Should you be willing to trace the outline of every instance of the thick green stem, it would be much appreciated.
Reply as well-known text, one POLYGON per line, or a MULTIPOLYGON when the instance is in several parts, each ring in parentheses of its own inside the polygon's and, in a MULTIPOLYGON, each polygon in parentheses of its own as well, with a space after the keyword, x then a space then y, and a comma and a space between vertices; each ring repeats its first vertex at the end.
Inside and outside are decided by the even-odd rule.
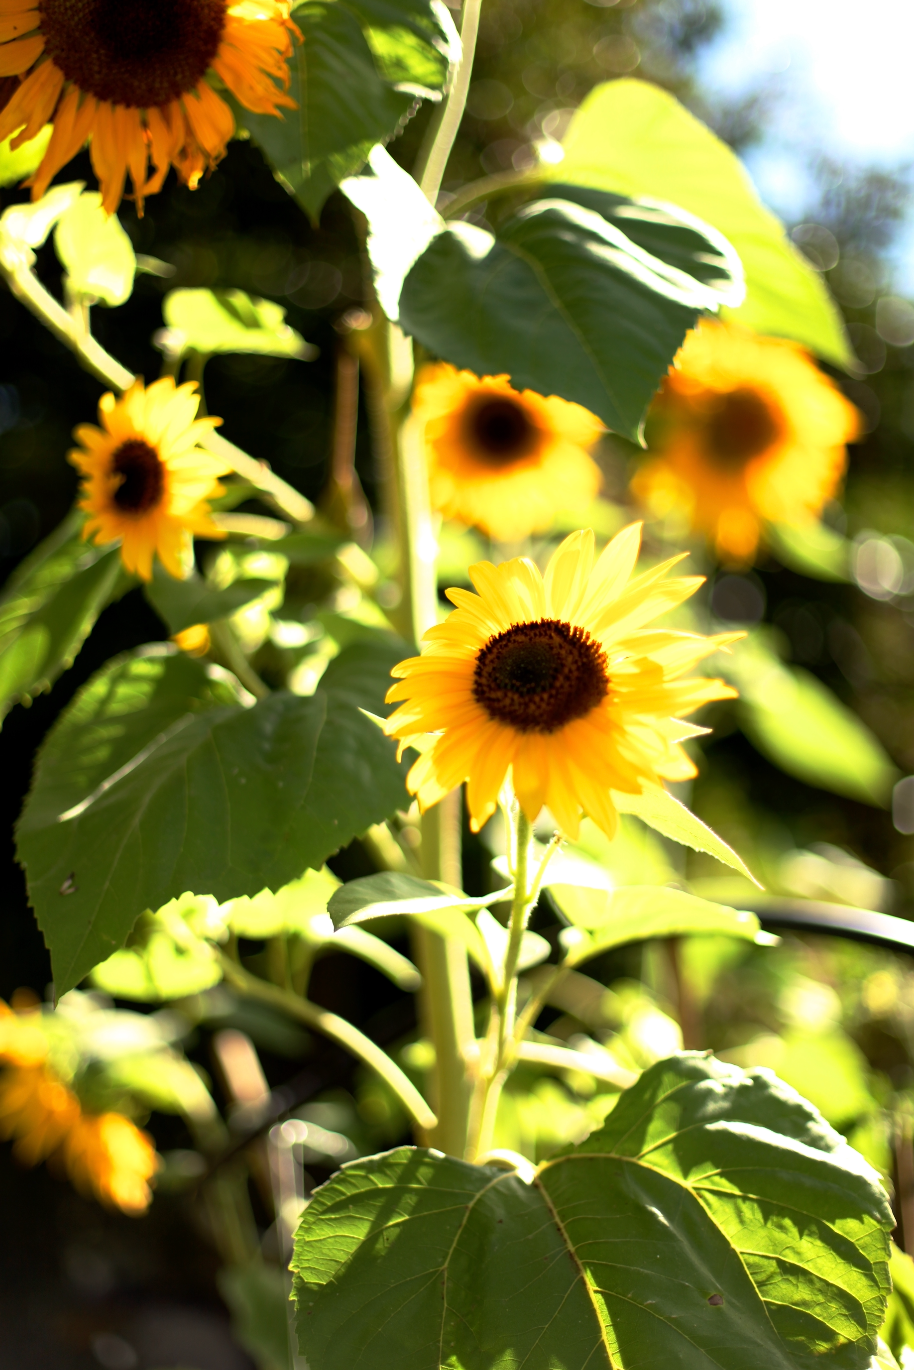
POLYGON ((394 1092, 419 1127, 429 1131, 436 1126, 437 1119, 406 1075, 385 1052, 346 1020, 290 992, 272 985, 252 974, 222 953, 217 954, 227 982, 246 996, 267 1004, 295 1018, 338 1043, 377 1072, 394 1092))
POLYGON ((463 115, 473 67, 482 4, 482 0, 464 0, 460 32, 462 47, 462 55, 451 86, 440 113, 435 119, 430 131, 431 139, 427 149, 423 149, 414 173, 423 191, 431 203, 435 204, 463 115))

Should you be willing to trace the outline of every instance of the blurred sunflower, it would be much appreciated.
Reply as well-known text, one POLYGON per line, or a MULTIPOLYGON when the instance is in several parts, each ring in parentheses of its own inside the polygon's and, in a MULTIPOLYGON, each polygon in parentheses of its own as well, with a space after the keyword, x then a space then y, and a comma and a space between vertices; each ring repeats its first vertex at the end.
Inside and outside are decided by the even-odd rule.
POLYGON ((492 813, 509 769, 514 792, 531 822, 547 804, 564 834, 576 837, 582 808, 611 838, 618 818, 611 791, 632 793, 697 774, 680 742, 707 731, 680 720, 706 702, 736 694, 719 679, 678 679, 701 659, 743 636, 740 632, 708 637, 643 627, 684 600, 704 581, 702 577, 665 578, 678 556, 632 580, 640 545, 640 524, 621 531, 595 561, 593 533, 587 530, 570 535, 554 553, 543 576, 531 560, 517 557, 498 566, 482 561, 468 571, 478 594, 456 588, 447 592, 457 610, 424 635, 422 655, 400 663, 391 674, 402 679, 388 691, 388 701, 404 701, 389 718, 385 729, 405 746, 428 732, 439 736, 414 764, 406 781, 424 811, 465 780, 472 827, 477 831, 492 813))
POLYGON ((715 545, 720 558, 744 565, 753 561, 766 522, 798 523, 815 518, 839 487, 846 465, 846 444, 861 436, 861 415, 800 346, 784 340, 755 335, 733 325, 704 320, 685 341, 653 405, 648 428, 651 456, 632 479, 632 491, 658 518, 680 509, 715 545))
POLYGON ((41 198, 54 174, 78 153, 87 140, 107 212, 113 212, 120 202, 129 170, 140 213, 144 196, 159 191, 171 165, 191 188, 221 159, 236 128, 231 110, 209 82, 214 74, 247 110, 279 116, 281 106, 296 107, 286 93, 291 36, 299 32, 289 18, 289 0, 57 0, 0 0, 0 76, 24 78, 0 116, 0 141, 15 133, 13 148, 34 137, 51 120, 54 133, 32 183, 34 199, 41 198))
POLYGON ((589 503, 600 487, 600 472, 588 453, 604 429, 599 419, 580 406, 558 398, 513 389, 506 375, 481 377, 440 362, 420 369, 413 398, 413 412, 425 436, 432 503, 444 516, 478 528, 501 541, 516 541, 551 527, 557 508, 589 503))
POLYGON ((26 1165, 33 1166, 53 1156, 59 1160, 76 1187, 127 1213, 137 1215, 145 1211, 151 1199, 150 1180, 159 1166, 153 1141, 124 1116, 114 1112, 99 1114, 85 1113, 78 1098, 47 1061, 48 1043, 37 1024, 40 1016, 35 1010, 16 1013, 0 1000, 0 1065, 5 1067, 0 1074, 0 1137, 15 1138, 14 1154, 26 1165))
POLYGON ((139 380, 118 400, 109 392, 98 403, 102 430, 92 425, 80 425, 73 434, 82 447, 71 450, 69 459, 83 475, 81 506, 88 515, 83 535, 103 544, 121 540, 121 556, 126 569, 149 581, 155 552, 171 575, 182 578, 190 554, 192 532, 214 539, 224 536, 211 520, 207 501, 223 492, 216 478, 230 468, 222 461, 195 445, 201 435, 222 421, 214 417, 195 418, 199 404, 195 382, 176 387, 172 378, 166 377, 145 388, 139 380))

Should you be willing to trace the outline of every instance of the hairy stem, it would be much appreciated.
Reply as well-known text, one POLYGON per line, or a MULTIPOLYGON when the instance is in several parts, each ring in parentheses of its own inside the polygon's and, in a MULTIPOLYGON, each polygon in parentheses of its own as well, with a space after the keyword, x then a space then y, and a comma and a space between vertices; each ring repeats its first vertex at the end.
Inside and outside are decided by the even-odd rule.
POLYGON ((420 165, 416 166, 415 174, 421 188, 432 205, 436 202, 448 161, 464 112, 473 66, 482 4, 482 0, 464 0, 462 11, 460 32, 462 47, 462 54, 454 76, 452 85, 433 128, 432 138, 427 150, 420 154, 420 165))
POLYGON ((339 1044, 374 1070, 394 1092, 417 1125, 427 1131, 435 1128, 437 1120, 421 1095, 401 1069, 384 1051, 346 1020, 288 991, 270 984, 247 971, 222 953, 217 953, 226 981, 234 988, 248 997, 270 1005, 303 1023, 339 1044))

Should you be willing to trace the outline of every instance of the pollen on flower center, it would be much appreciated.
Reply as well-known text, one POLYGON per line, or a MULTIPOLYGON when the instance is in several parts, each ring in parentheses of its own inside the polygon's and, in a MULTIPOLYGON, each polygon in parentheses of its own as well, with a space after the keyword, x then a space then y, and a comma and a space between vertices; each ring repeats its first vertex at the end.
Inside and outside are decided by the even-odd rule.
POLYGON ((216 55, 226 23, 226 0, 40 0, 40 24, 47 54, 70 81, 97 98, 121 106, 145 108, 165 105, 197 87, 216 55))
POLYGON ((487 464, 497 467, 508 465, 529 454, 535 443, 537 431, 522 407, 508 398, 488 398, 471 406, 466 417, 469 439, 477 455, 487 464))
POLYGON ((112 499, 121 511, 133 514, 144 514, 157 505, 163 493, 164 481, 162 464, 156 450, 140 438, 123 443, 112 456, 112 471, 121 477, 121 482, 113 494, 112 499))
POLYGON ((751 387, 740 387, 720 397, 708 420, 707 435, 710 454, 715 463, 723 467, 738 468, 771 446, 781 436, 781 426, 772 404, 751 387))
POLYGON ((521 732, 551 733, 590 712, 607 695, 609 685, 605 652, 584 628, 556 620, 544 620, 516 625, 490 639, 478 654, 473 679, 473 696, 491 717, 521 732))

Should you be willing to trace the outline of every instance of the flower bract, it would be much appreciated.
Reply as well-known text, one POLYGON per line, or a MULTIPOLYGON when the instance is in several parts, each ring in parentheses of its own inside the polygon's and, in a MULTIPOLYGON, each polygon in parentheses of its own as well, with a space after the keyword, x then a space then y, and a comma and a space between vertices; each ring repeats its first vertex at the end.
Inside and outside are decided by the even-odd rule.
POLYGON ((556 549, 543 576, 532 560, 517 557, 498 566, 483 561, 469 569, 477 594, 457 588, 447 592, 456 610, 424 635, 421 655, 402 662, 391 674, 400 678, 387 695, 400 705, 387 721, 387 731, 404 745, 437 734, 410 770, 407 784, 425 810, 466 779, 468 807, 475 830, 491 816, 508 773, 517 798, 531 822, 546 804, 565 835, 576 837, 582 810, 612 837, 618 817, 611 792, 637 793, 697 773, 681 742, 705 731, 681 719, 708 701, 735 695, 720 679, 683 678, 701 659, 743 636, 738 632, 709 637, 648 627, 660 614, 679 605, 702 584, 702 577, 667 577, 678 556, 633 578, 640 547, 640 524, 624 529, 596 558, 592 531, 573 533, 556 549))
POLYGON ((705 533, 724 561, 747 564, 753 560, 766 522, 798 523, 815 518, 840 486, 846 464, 846 443, 860 437, 860 414, 801 347, 785 340, 756 335, 735 326, 705 319, 687 338, 653 406, 648 429, 652 454, 633 479, 633 492, 659 517, 680 509, 696 530, 705 533))
POLYGON ((81 424, 73 434, 81 446, 71 451, 68 457, 84 476, 80 504, 88 515, 83 534, 102 544, 121 540, 121 556, 126 569, 149 581, 155 553, 173 577, 185 575, 193 532, 215 539, 224 536, 212 521, 207 501, 223 491, 216 478, 229 469, 224 462, 196 446, 199 438, 222 420, 210 417, 196 418, 199 400, 194 382, 177 387, 169 376, 145 388, 139 380, 118 400, 109 392, 99 402, 100 428, 81 424))
POLYGON ((235 129, 233 113, 211 84, 213 76, 248 110, 279 115, 281 106, 295 106, 285 91, 294 25, 289 20, 290 0, 49 0, 0 0, 0 76, 22 76, 21 83, 0 115, 0 141, 15 133, 14 148, 34 137, 48 121, 54 123, 50 143, 32 182, 33 198, 41 198, 55 173, 78 153, 87 140, 106 211, 113 212, 121 201, 129 171, 140 212, 144 196, 159 191, 172 164, 184 182, 194 188, 203 174, 220 160, 235 129))
POLYGON ((545 397, 529 390, 519 391, 511 386, 506 375, 481 377, 441 362, 424 367, 418 374, 412 410, 425 435, 432 504, 445 516, 476 527, 500 541, 511 542, 550 528, 558 508, 579 506, 591 501, 600 486, 600 472, 588 452, 603 431, 603 424, 585 408, 555 396, 545 397))
POLYGON ((0 1136, 15 1139, 15 1154, 24 1164, 32 1166, 53 1156, 61 1165, 77 1188, 133 1216, 145 1211, 151 1200, 150 1180, 159 1166, 153 1141, 124 1115, 111 1111, 95 1114, 85 1111, 73 1090, 62 1080, 48 1060, 48 1043, 38 1025, 41 1015, 33 1011, 19 1014, 0 1001, 0 1106, 0 1136))

